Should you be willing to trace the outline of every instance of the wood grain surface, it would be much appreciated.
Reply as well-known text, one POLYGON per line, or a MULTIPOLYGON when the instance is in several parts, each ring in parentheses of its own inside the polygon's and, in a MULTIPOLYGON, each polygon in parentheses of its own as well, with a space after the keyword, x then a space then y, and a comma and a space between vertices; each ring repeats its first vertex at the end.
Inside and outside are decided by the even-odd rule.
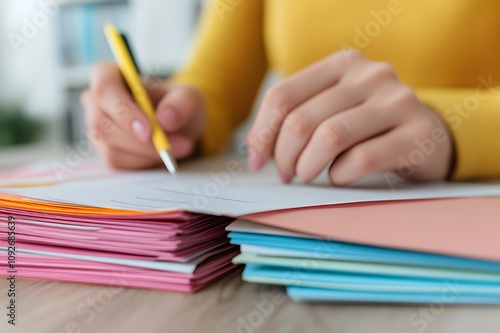
POLYGON ((488 306, 461 306, 440 304, 412 306, 397 306, 358 304, 308 304, 296 303, 287 298, 282 287, 244 283, 240 277, 240 273, 236 273, 193 295, 156 291, 40 281, 17 280, 17 315, 15 327, 7 324, 6 310, 7 300, 7 284, 4 278, 0 288, 0 302, 2 310, 0 332, 52 333, 71 332, 135 332, 139 333, 178 332, 258 333, 263 332, 337 332, 342 333, 353 332, 428 333, 500 333, 500 307, 488 306))

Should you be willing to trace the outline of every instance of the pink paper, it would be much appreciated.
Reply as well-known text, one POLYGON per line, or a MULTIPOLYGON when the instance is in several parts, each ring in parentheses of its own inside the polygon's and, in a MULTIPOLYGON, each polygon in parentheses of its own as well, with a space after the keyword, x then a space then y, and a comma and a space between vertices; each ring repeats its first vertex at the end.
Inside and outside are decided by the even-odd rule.
POLYGON ((465 198, 459 199, 428 200, 350 204, 280 211, 248 215, 242 218, 271 226, 328 238, 334 240, 378 246, 428 252, 500 262, 500 198, 465 198))
MULTIPOLYGON (((201 264, 194 274, 187 274, 167 272, 131 267, 59 258, 22 254, 18 259, 18 271, 16 275, 18 278, 95 284, 112 286, 141 288, 163 290, 191 293, 200 289, 218 279, 241 268, 230 263, 231 259, 239 252, 234 250, 214 257, 201 264)), ((6 276, 7 266, 3 262, 0 266, 0 276, 6 276)))

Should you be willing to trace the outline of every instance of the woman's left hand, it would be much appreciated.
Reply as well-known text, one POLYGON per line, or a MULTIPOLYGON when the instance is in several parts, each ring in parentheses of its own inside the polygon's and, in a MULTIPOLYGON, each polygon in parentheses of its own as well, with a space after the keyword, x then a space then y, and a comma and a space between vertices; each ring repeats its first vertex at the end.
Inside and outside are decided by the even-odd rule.
POLYGON ((370 61, 355 51, 347 53, 341 51, 334 54, 292 76, 277 86, 269 90, 265 97, 247 140, 249 148, 249 165, 254 170, 258 170, 273 156, 283 182, 290 182, 296 175, 307 183, 316 178, 325 168, 329 167, 329 178, 334 185, 347 185, 375 172, 391 171, 406 179, 431 181, 445 179, 449 173, 453 152, 453 144, 446 124, 440 116, 419 100, 412 89, 400 82, 393 67, 387 63, 370 61))

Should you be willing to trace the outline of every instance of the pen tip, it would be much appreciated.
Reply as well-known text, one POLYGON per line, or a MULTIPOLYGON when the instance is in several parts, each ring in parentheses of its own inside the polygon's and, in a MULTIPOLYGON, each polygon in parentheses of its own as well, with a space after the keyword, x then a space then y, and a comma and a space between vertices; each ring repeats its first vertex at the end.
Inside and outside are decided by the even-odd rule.
POLYGON ((172 174, 176 174, 177 170, 177 165, 175 160, 173 156, 170 151, 166 150, 162 150, 164 151, 161 151, 160 156, 162 160, 168 171, 172 174))

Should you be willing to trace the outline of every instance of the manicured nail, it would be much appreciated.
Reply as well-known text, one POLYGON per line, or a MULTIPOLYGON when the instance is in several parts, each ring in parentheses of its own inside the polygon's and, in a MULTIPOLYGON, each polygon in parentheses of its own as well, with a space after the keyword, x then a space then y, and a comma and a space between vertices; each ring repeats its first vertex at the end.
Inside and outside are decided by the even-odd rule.
POLYGON ((249 150, 248 161, 249 165, 251 170, 255 172, 256 171, 260 170, 262 166, 262 160, 260 156, 252 149, 249 150))
POLYGON ((150 139, 151 134, 149 129, 150 128, 146 126, 141 122, 135 119, 132 124, 132 129, 134 133, 138 139, 144 142, 148 142, 150 139))
POLYGON ((282 182, 286 184, 290 183, 292 177, 289 176, 285 174, 280 171, 279 172, 279 176, 282 182))
POLYGON ((162 107, 157 113, 157 117, 158 121, 164 130, 173 130, 177 129, 177 125, 179 122, 179 117, 177 113, 173 108, 169 107, 162 107))

